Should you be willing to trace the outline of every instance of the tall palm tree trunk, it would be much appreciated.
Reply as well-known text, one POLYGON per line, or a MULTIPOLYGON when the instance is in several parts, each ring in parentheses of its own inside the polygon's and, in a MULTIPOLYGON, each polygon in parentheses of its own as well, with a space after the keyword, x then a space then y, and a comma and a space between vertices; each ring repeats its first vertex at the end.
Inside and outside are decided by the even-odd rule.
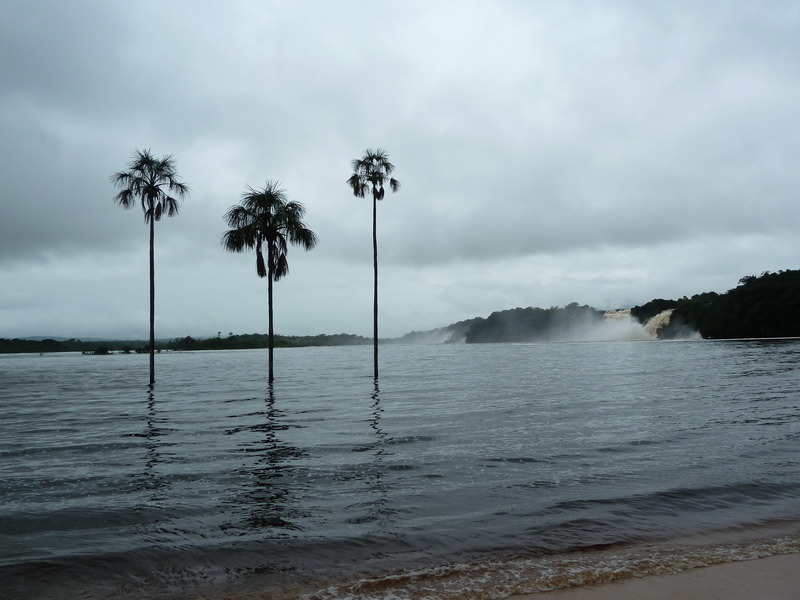
POLYGON ((374 328, 373 344, 374 352, 374 378, 378 380, 378 266, 377 243, 376 220, 376 208, 377 200, 373 193, 373 244, 374 266, 374 300, 373 304, 374 328))
POLYGON ((149 259, 149 281, 150 285, 149 306, 150 310, 149 333, 149 383, 152 387, 155 381, 154 366, 154 342, 155 338, 154 331, 155 282, 154 273, 154 220, 151 215, 150 222, 149 259))
POLYGON ((274 274, 272 266, 272 258, 270 255, 270 266, 268 274, 268 383, 272 384, 274 380, 273 371, 274 336, 273 323, 273 284, 274 274))

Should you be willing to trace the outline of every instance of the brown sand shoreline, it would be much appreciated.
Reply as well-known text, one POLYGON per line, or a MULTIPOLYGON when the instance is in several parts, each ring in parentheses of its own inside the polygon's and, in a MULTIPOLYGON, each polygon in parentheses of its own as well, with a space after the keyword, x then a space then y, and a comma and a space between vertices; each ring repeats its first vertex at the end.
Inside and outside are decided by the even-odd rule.
POLYGON ((697 568, 675 574, 646 576, 609 583, 538 593, 511 596, 511 600, 729 600, 797 600, 800 596, 800 553, 787 554, 697 568))

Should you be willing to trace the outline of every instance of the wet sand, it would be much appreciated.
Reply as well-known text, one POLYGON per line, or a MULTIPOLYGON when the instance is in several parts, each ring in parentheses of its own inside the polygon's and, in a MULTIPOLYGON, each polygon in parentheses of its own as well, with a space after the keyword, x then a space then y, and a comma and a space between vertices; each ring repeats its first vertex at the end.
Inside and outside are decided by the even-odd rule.
POLYGON ((789 554, 698 568, 675 574, 636 578, 610 583, 528 595, 512 596, 513 600, 736 600, 797 600, 800 596, 800 553, 789 554))

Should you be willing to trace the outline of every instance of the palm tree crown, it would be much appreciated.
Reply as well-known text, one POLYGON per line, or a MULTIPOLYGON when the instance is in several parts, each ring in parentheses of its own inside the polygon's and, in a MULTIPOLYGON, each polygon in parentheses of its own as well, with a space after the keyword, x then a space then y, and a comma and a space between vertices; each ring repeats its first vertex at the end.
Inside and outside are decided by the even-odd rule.
POLYGON ((164 213, 170 217, 177 214, 179 207, 177 198, 183 198, 188 192, 188 186, 179 181, 172 156, 168 155, 158 158, 151 154, 149 149, 136 151, 126 171, 118 172, 112 176, 112 182, 120 189, 115 198, 116 202, 125 209, 132 208, 138 199, 144 212, 145 224, 152 220, 159 221, 164 213))
POLYGON ((353 173, 347 181, 356 197, 364 197, 371 188, 374 200, 382 200, 385 192, 384 186, 387 182, 392 192, 396 192, 400 186, 400 182, 390 176, 394 170, 394 166, 389 160, 388 154, 383 149, 368 149, 360 159, 355 159, 351 162, 353 173))
POLYGON ((256 267, 259 277, 271 276, 272 281, 277 281, 288 273, 288 263, 286 257, 289 243, 301 246, 306 250, 312 249, 317 243, 317 235, 307 227, 303 220, 305 210, 301 203, 287 200, 285 194, 277 182, 268 181, 262 190, 255 190, 250 187, 242 196, 242 204, 231 207, 223 217, 231 229, 223 234, 222 243, 226 250, 237 252, 255 248, 256 252, 256 267), (264 244, 267 249, 266 261, 263 252, 264 244))

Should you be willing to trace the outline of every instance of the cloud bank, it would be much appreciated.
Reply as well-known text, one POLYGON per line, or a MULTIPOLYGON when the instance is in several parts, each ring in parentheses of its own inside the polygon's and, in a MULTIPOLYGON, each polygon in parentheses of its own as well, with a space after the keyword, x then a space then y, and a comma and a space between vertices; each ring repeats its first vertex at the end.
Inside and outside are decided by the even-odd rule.
POLYGON ((378 214, 382 335, 395 336, 517 306, 551 306, 577 302, 605 310, 732 287, 745 274, 797 267, 800 128, 798 70, 800 10, 794 3, 706 2, 637 3, 633 2, 375 2, 367 12, 359 2, 116 2, 8 2, 0 29, 0 199, 0 336, 37 335, 145 337, 147 324, 146 230, 141 214, 114 206, 110 174, 123 168, 136 147, 175 155, 177 169, 193 191, 177 217, 157 224, 157 335, 166 337, 266 330, 265 282, 256 278, 253 257, 222 252, 223 215, 245 189, 275 178, 307 209, 307 222, 321 238, 315 251, 289 250, 290 275, 276 285, 276 329, 283 334, 371 333, 371 213, 369 200, 354 198, 346 185, 350 160, 375 145, 388 150, 403 188, 380 203, 378 214))

